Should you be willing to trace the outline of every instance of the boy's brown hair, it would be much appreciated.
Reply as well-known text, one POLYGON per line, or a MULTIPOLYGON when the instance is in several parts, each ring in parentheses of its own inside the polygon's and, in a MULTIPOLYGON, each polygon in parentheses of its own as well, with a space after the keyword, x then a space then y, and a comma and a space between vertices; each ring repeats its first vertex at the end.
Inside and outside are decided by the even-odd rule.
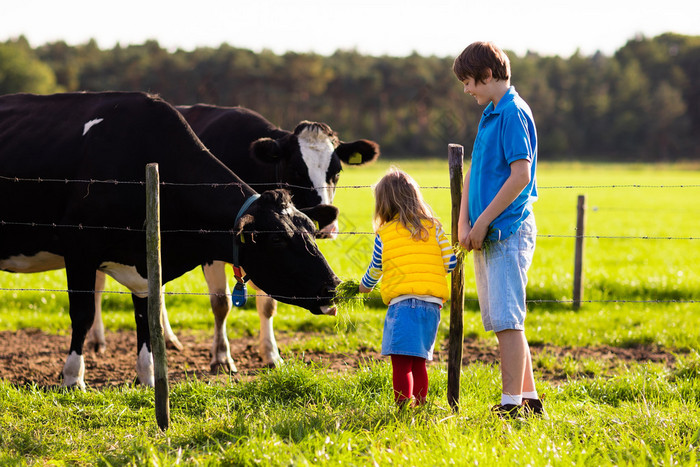
POLYGON ((487 70, 490 69, 494 79, 505 81, 509 80, 511 75, 510 70, 510 63, 507 55, 501 49, 491 42, 474 42, 465 48, 463 52, 454 60, 453 70, 458 79, 462 81, 468 78, 472 78, 477 82, 483 83, 488 76, 487 70))

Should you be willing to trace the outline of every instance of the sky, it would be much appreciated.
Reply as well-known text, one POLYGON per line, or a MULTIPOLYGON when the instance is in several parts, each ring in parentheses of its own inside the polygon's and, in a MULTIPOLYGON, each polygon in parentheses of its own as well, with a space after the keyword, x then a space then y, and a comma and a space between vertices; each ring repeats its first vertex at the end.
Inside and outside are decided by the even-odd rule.
POLYGON ((577 51, 590 56, 598 51, 610 56, 629 40, 642 35, 649 38, 665 32, 700 36, 700 0, 590 0, 575 2, 568 0, 229 0, 90 0, 4 0, 0 12, 0 41, 25 36, 33 47, 60 40, 76 46, 94 38, 102 49, 137 44, 155 38, 163 48, 191 50, 197 47, 217 47, 223 43, 257 52, 267 48, 278 54, 290 51, 329 55, 339 49, 354 50, 367 55, 405 56, 414 53, 444 57, 456 56, 470 43, 478 40, 493 41, 502 48, 523 55, 529 51, 544 55, 557 55, 568 58, 577 51))

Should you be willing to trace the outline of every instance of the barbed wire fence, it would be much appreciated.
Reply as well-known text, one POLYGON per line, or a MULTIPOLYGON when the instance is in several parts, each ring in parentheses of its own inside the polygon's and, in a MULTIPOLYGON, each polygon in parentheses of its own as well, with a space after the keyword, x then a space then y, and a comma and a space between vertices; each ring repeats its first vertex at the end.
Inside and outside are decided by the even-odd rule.
MULTIPOLYGON (((359 263, 366 261, 371 251, 375 232, 355 230, 354 224, 346 217, 340 216, 340 230, 336 235, 352 237, 353 241, 347 245, 347 256, 356 257, 359 263)), ((652 235, 543 234, 538 233, 536 238, 551 239, 571 239, 673 241, 698 241, 700 237, 692 236, 652 235)), ((614 184, 576 185, 563 185, 539 186, 538 190, 575 190, 634 189, 700 189, 700 184, 614 184)), ((81 224, 66 224, 31 222, 20 222, 0 218, 0 227, 13 226, 59 229, 63 228, 87 230, 113 230, 137 233, 145 233, 147 229, 128 226, 104 226, 81 224)), ((9 177, 0 175, 0 181, 19 183, 40 183, 83 184, 136 185, 145 187, 146 182, 141 180, 131 181, 120 180, 36 178, 9 177)), ((699 299, 665 299, 643 300, 617 299, 602 299, 600 300, 580 300, 581 303, 700 303, 699 299)), ((95 290, 78 290, 47 288, 32 288, 0 287, 1 292, 76 293, 95 293, 95 290)), ((201 187, 209 187, 214 188, 231 186, 239 188, 245 185, 255 188, 267 184, 245 183, 218 184, 214 183, 184 183, 160 182, 160 186, 201 187)), ((208 229, 163 229, 162 234, 174 233, 221 234, 234 232, 208 229)), ((528 299, 527 303, 538 304, 552 303, 563 304, 575 304, 575 299, 528 299)), ((296 297, 249 293, 249 297, 268 296, 283 301, 287 299, 311 299, 319 297, 296 297)), ((209 292, 173 292, 165 291, 163 295, 211 296, 209 292)), ((371 189, 374 185, 340 185, 335 190, 348 190, 371 189)), ((287 183, 278 183, 279 188, 316 189, 287 183)), ((102 294, 131 295, 132 291, 104 290, 102 294)), ((421 186, 421 190, 449 190, 450 186, 421 186)), ((381 300, 377 297, 357 297, 356 300, 381 300)), ((257 230, 255 234, 275 233, 273 231, 257 230)), ((477 302, 477 298, 465 298, 465 301, 477 302)), ((450 233, 445 234, 450 237, 450 233)))

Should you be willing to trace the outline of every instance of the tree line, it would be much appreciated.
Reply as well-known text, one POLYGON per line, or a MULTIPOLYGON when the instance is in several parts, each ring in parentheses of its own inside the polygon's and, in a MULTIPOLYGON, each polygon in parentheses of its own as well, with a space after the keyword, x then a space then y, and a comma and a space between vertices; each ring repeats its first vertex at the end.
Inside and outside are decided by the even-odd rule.
MULTIPOLYGON (((94 40, 76 46, 59 41, 32 48, 24 36, 0 44, 0 95, 18 92, 43 93, 110 90, 154 92, 175 105, 201 103, 252 108, 283 128, 292 129, 301 120, 325 121, 345 139, 370 138, 380 143, 384 157, 416 157, 444 155, 448 143, 460 143, 470 151, 482 109, 467 95, 451 71, 453 57, 422 56, 415 54, 406 57, 368 56, 353 50, 339 50, 330 56, 290 52, 280 55, 266 50, 258 53, 224 44, 219 47, 169 51, 154 40, 142 44, 100 49, 94 40)), ((629 161, 663 161, 700 158, 700 91, 693 81, 700 76, 700 36, 687 36, 669 33, 650 38, 636 36, 610 56, 598 53, 587 57, 577 52, 568 58, 528 53, 521 57, 510 51, 513 85, 532 107, 538 128, 541 160, 583 159, 629 161)))

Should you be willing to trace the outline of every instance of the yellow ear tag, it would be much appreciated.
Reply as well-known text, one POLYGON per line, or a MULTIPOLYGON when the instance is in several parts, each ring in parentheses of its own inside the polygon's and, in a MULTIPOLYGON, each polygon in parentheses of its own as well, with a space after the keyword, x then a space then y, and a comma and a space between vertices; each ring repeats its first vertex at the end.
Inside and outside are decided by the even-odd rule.
POLYGON ((362 155, 359 153, 357 152, 355 153, 349 157, 348 162, 350 164, 355 164, 355 165, 363 163, 362 162, 362 155))
POLYGON ((245 239, 244 234, 241 234, 240 237, 241 243, 245 243, 245 239))
POLYGON ((314 220, 313 221, 313 222, 315 226, 316 230, 319 230, 319 225, 318 221, 314 220))

